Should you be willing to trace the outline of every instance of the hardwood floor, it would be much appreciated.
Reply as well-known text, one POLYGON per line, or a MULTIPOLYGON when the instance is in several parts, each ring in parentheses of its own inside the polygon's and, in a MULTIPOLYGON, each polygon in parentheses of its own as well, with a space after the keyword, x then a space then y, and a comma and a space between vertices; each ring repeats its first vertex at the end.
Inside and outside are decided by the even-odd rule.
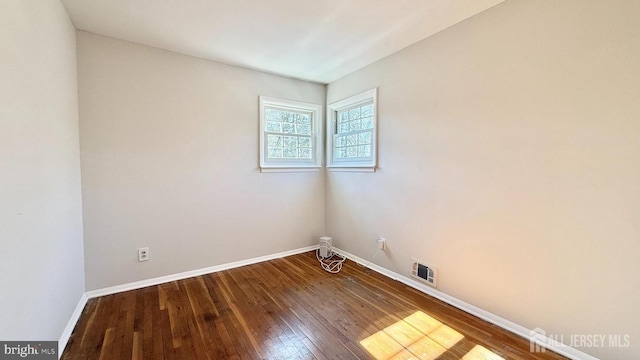
POLYGON ((61 359, 379 359, 566 359, 552 352, 530 353, 528 341, 370 270, 348 261, 339 274, 328 274, 321 269, 313 252, 280 259, 89 300, 61 359))

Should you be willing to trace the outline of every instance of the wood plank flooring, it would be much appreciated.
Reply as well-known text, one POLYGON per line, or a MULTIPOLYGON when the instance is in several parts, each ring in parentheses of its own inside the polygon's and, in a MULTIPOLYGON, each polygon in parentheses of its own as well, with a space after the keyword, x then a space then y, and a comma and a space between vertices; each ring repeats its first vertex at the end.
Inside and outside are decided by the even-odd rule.
POLYGON ((280 259, 89 300, 62 356, 64 360, 83 359, 392 359, 462 359, 467 360, 490 359, 566 359, 552 352, 530 353, 528 341, 377 273, 347 260, 340 274, 328 274, 321 269, 313 251, 280 259))

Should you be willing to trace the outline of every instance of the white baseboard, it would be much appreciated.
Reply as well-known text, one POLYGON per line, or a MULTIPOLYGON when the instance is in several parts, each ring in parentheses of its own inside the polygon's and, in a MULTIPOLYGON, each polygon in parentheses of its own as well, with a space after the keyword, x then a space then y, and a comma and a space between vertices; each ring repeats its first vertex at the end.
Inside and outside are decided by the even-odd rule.
POLYGON ((83 293, 71 316, 60 337, 58 341, 58 358, 60 358, 80 317, 83 311, 88 299, 87 294, 83 293))
POLYGON ((310 251, 317 249, 319 245, 315 245, 277 253, 229 263, 193 270, 164 276, 124 284, 95 290, 88 291, 86 294, 89 299, 93 298, 146 287, 174 281, 202 275, 220 271, 239 267, 293 255, 310 251))
MULTIPOLYGON (((493 324, 528 340, 532 334, 532 330, 508 320, 435 289, 410 278, 399 274, 373 263, 369 263, 367 267, 381 274, 393 279, 455 307, 493 324)), ((550 339, 536 335, 537 343, 557 353, 574 360, 597 360, 599 359, 569 346, 550 346, 546 345, 556 343, 550 339)), ((332 247, 333 251, 342 255, 353 261, 367 265, 368 261, 343 250, 332 247)))
POLYGON ((135 282, 94 290, 86 292, 82 295, 63 332, 58 342, 58 358, 60 358, 80 317, 88 299, 146 287, 206 274, 239 267, 306 252, 317 249, 319 245, 314 245, 301 248, 258 257, 189 271, 135 282))
MULTIPOLYGON (((86 304, 88 299, 151 286, 239 267, 310 251, 317 249, 318 245, 306 247, 229 263, 179 273, 115 286, 89 291, 83 294, 59 340, 59 357, 67 344, 73 330, 86 304)), ((531 330, 501 317, 416 281, 375 264, 371 263, 367 266, 376 272, 403 283, 413 288, 511 332, 527 339, 531 336, 531 330)), ((571 359, 578 360, 597 360, 599 359, 568 346, 547 346, 547 348, 571 359)), ((366 264, 368 261, 343 250, 333 247, 332 250, 358 263, 366 264)), ((538 343, 544 346, 555 343, 546 339, 537 337, 543 341, 538 343)))

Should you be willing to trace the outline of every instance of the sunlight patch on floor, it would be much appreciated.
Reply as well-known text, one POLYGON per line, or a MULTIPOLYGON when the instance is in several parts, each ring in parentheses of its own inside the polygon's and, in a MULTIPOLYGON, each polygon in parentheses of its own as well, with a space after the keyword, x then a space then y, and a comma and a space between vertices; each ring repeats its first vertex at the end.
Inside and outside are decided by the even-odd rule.
POLYGON ((461 359, 463 360, 504 360, 504 358, 499 356, 491 351, 479 345, 477 345, 461 359))
MULTIPOLYGON (((361 345, 373 356, 378 360, 407 360, 411 359, 432 360, 437 358, 465 337, 453 329, 419 310, 418 311, 360 341, 361 345)), ((475 360, 475 357, 464 360, 475 360)))
MULTIPOLYGON (((364 339, 360 343, 370 354, 378 360, 435 360, 462 340, 464 336, 455 330, 421 311, 418 311, 406 317, 364 339)), ((460 360, 506 360, 500 356, 480 345, 476 345, 467 353, 460 360)))

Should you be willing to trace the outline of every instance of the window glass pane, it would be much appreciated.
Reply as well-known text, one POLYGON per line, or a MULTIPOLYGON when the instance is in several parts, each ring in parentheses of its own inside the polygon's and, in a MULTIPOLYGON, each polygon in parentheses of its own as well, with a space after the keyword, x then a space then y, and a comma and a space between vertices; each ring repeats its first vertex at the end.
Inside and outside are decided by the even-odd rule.
POLYGON ((299 124, 307 125, 311 125, 311 116, 308 114, 302 114, 298 113, 297 115, 296 113, 296 122, 299 124))
POLYGON ((327 106, 327 111, 331 111, 335 116, 327 126, 329 133, 333 132, 328 139, 331 147, 328 151, 327 166, 360 168, 371 167, 376 168, 376 141, 374 134, 377 127, 375 99, 377 92, 375 88, 367 91, 336 102, 327 106))
POLYGON ((350 120, 352 120, 359 119, 360 115, 360 108, 356 108, 349 110, 349 116, 350 120))
POLYGON ((311 135, 311 126, 309 125, 297 125, 297 133, 303 135, 311 135))
POLYGON ((312 158, 311 153, 311 149, 309 148, 300 148, 299 151, 299 158, 304 159, 310 159, 312 158))
POLYGON ((283 143, 282 136, 274 135, 268 135, 268 146, 282 146, 283 143))
POLYGON ((369 157, 371 154, 371 145, 362 145, 358 147, 358 157, 369 157))
POLYGON ((351 146, 347 148, 347 157, 352 158, 358 157, 358 147, 356 146, 351 146))
POLYGON ((297 147, 298 145, 298 138, 294 136, 284 136, 284 146, 287 147, 297 147))
POLYGON ((298 139, 298 146, 301 147, 311 147, 311 138, 301 137, 299 138, 298 139))
POLYGON ((364 105, 361 108, 361 117, 368 117, 373 115, 373 105, 371 102, 370 104, 364 105))
POLYGON ((268 147, 268 157, 271 158, 282 158, 283 156, 283 149, 280 147, 268 147))
POLYGON ((267 121, 266 126, 266 130, 270 132, 282 132, 282 123, 280 122, 271 121, 267 121))
POLYGON ((286 111, 282 113, 283 122, 292 123, 293 123, 295 118, 295 114, 291 112, 286 111))
POLYGON ((358 143, 358 136, 357 134, 347 135, 347 145, 352 146, 357 145, 358 143))
POLYGON ((316 156, 322 147, 322 132, 318 132, 318 127, 322 122, 320 116, 321 105, 314 105, 290 100, 269 98, 260 96, 260 107, 262 111, 260 118, 260 129, 262 133, 260 139, 260 168, 292 168, 317 167, 321 166, 320 159, 316 156))
POLYGON ((358 134, 359 138, 359 144, 371 144, 372 137, 372 133, 370 132, 365 132, 358 134))
POLYGON ((344 112, 340 112, 338 116, 338 122, 341 123, 347 122, 349 119, 349 115, 348 111, 342 111, 344 112))
POLYGON ((362 129, 372 129, 373 127, 373 117, 362 118, 362 129))
POLYGON ((265 110, 266 114, 266 117, 267 121, 280 121, 282 117, 282 113, 280 110, 272 109, 267 109, 265 110))
POLYGON ((285 147, 284 149, 284 153, 283 157, 286 158, 297 158, 298 154, 298 149, 294 147, 285 147))

